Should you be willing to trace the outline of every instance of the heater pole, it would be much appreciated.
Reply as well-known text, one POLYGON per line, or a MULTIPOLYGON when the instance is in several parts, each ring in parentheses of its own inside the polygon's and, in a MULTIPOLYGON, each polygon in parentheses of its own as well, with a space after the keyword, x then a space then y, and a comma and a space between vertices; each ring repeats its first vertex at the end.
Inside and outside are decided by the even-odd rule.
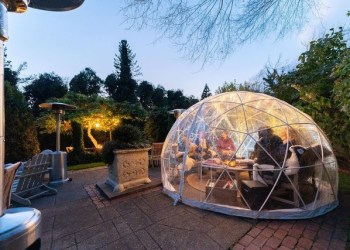
POLYGON ((56 121, 56 151, 59 152, 60 150, 60 126, 62 110, 55 110, 54 113, 55 111, 56 121))
POLYGON ((4 205, 3 203, 4 191, 4 170, 5 148, 5 117, 4 84, 4 43, 7 39, 7 10, 3 2, 0 2, 0 59, 0 185, 2 185, 0 189, 0 218, 4 213, 3 209, 4 205))

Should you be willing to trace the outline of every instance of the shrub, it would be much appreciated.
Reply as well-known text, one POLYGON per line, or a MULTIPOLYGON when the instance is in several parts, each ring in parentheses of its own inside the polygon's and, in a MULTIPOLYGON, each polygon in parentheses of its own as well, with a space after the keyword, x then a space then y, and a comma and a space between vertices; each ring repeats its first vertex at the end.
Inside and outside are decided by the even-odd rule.
POLYGON ((5 154, 5 162, 11 162, 24 161, 30 158, 35 154, 40 152, 39 148, 39 144, 37 136, 37 132, 33 121, 33 117, 28 107, 28 105, 22 93, 15 87, 6 81, 5 86, 5 100, 6 118, 5 120, 6 124, 5 145, 6 149, 5 154))
POLYGON ((72 151, 67 154, 67 164, 68 166, 82 164, 92 163, 97 162, 101 162, 102 160, 102 154, 99 152, 92 152, 94 153, 89 152, 85 152, 77 153, 76 151, 72 151))
POLYGON ((142 132, 135 126, 129 124, 125 124, 125 125, 120 126, 115 129, 112 134, 112 139, 115 140, 126 143, 137 143, 142 141, 144 136, 142 132))
POLYGON ((84 152, 84 142, 83 133, 83 129, 81 124, 75 121, 73 121, 71 122, 72 130, 72 135, 73 133, 72 141, 73 151, 77 154, 83 154, 84 152))
POLYGON ((113 141, 108 142, 104 144, 102 151, 102 156, 105 163, 110 164, 113 162, 114 156, 113 151, 117 149, 133 149, 150 147, 150 146, 144 134, 136 127, 132 125, 127 124, 119 127, 113 131, 113 141))

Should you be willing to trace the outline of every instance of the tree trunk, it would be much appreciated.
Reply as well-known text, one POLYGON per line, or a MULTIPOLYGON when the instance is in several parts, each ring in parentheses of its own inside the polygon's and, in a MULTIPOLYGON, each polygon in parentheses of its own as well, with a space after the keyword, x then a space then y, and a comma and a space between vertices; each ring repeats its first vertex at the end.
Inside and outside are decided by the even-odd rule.
POLYGON ((98 148, 99 145, 97 141, 93 136, 91 133, 91 126, 89 125, 87 129, 87 134, 90 139, 92 142, 95 148, 98 148))

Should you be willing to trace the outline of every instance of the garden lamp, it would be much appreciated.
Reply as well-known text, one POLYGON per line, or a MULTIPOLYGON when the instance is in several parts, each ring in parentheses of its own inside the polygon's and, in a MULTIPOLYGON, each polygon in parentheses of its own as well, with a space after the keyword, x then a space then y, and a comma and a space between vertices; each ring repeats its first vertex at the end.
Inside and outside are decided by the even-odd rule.
POLYGON ((1 187, 0 192, 0 249, 26 249, 27 247, 40 248, 41 226, 41 214, 39 210, 32 208, 18 208, 4 209, 3 206, 4 175, 5 129, 4 80, 4 43, 8 38, 8 27, 7 23, 8 19, 7 13, 10 12, 21 13, 26 12, 28 7, 51 11, 66 11, 74 9, 80 6, 85 0, 0 0, 0 84, 0 183, 1 187))

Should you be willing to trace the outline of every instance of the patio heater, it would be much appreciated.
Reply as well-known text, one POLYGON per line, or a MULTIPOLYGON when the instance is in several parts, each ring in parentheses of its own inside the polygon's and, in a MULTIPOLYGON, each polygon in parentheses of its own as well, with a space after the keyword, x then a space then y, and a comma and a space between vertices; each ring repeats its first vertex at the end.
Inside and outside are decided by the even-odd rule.
POLYGON ((55 114, 56 122, 56 151, 51 154, 51 165, 52 169, 50 171, 50 184, 58 184, 66 182, 72 179, 67 177, 67 153, 60 150, 60 125, 62 118, 63 113, 64 114, 65 110, 75 110, 76 108, 75 106, 57 102, 50 103, 43 103, 38 106, 42 109, 52 110, 53 114, 55 114))
POLYGON ((85 0, 0 0, 0 186, 1 184, 0 193, 0 249, 25 249, 30 247, 32 249, 40 249, 41 243, 41 214, 39 210, 32 208, 17 208, 3 209, 3 203, 4 177, 5 127, 4 84, 4 43, 8 38, 7 12, 24 13, 28 7, 51 11, 66 11, 74 9, 80 6, 85 0))

